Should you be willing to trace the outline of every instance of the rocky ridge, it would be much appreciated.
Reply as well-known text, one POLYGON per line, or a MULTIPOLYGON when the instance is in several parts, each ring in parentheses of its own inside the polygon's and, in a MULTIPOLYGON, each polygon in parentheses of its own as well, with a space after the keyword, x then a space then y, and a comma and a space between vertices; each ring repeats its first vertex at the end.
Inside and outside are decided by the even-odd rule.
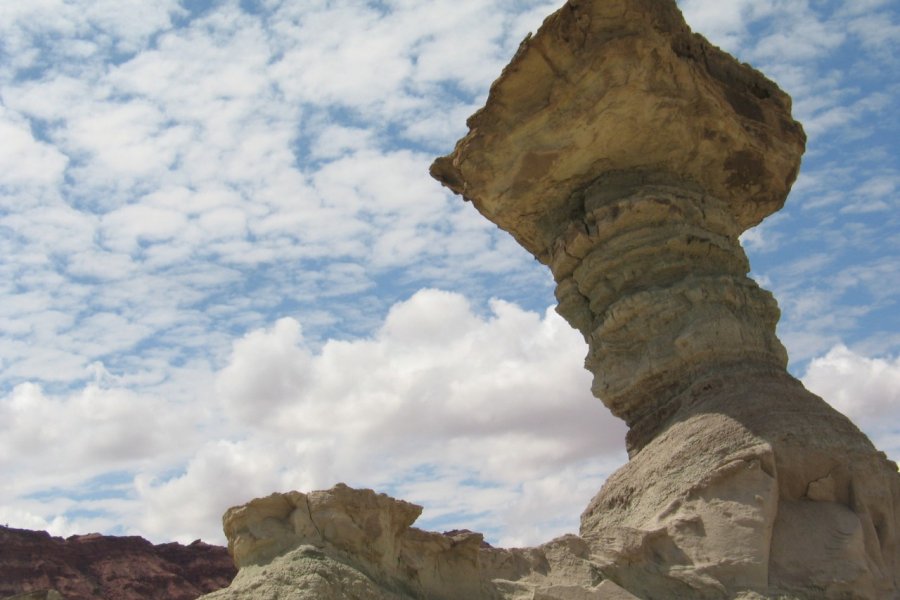
POLYGON ((465 531, 442 533, 428 532, 411 527, 423 508, 370 490, 356 490, 340 484, 329 490, 306 493, 275 494, 226 511, 223 520, 231 554, 241 570, 229 588, 204 596, 203 600, 222 600, 282 598, 314 599, 406 600, 424 598, 435 600, 483 599, 500 600, 625 600, 635 598, 610 581, 606 581, 590 558, 588 545, 576 535, 565 536, 533 549, 498 549, 486 545, 481 534, 465 531))
POLYGON ((155 545, 137 536, 118 537, 93 534, 62 538, 49 536, 46 532, 0 527, 0 598, 11 596, 22 599, 109 600, 192 600, 201 595, 227 586, 236 574, 236 568, 225 548, 197 541, 186 546, 175 543, 155 545))
POLYGON ((690 31, 673 0, 568 0, 521 48, 491 89, 486 106, 469 119, 469 134, 432 166, 432 175, 461 195, 550 268, 557 283, 558 311, 587 339, 594 394, 628 424, 629 462, 610 478, 583 513, 580 532, 532 549, 482 549, 477 534, 444 536, 411 528, 418 507, 342 486, 326 492, 278 494, 229 511, 224 518, 229 547, 241 569, 232 586, 207 598, 257 597, 407 599, 415 598, 522 599, 683 598, 900 599, 900 477, 896 467, 848 420, 786 372, 787 355, 774 330, 780 313, 773 297, 749 278, 749 264, 737 238, 782 206, 797 175, 806 140, 801 126, 791 117, 791 99, 772 82, 690 31))

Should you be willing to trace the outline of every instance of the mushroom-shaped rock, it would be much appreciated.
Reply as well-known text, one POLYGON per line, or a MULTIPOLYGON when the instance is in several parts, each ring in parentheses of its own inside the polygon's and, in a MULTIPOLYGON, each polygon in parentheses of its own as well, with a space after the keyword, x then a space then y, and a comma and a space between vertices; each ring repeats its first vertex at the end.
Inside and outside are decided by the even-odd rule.
POLYGON ((431 174, 465 198, 551 268, 558 284, 559 311, 592 343, 589 364, 597 374, 594 392, 633 428, 628 443, 634 452, 653 436, 664 414, 674 409, 666 404, 672 390, 686 385, 688 373, 739 362, 784 367, 787 357, 773 333, 779 313, 773 298, 745 277, 750 268, 737 236, 782 206, 798 171, 805 140, 801 126, 790 116, 790 98, 759 72, 737 61, 689 30, 674 2, 654 0, 608 0, 601 2, 569 2, 527 40, 493 86, 486 106, 469 119, 470 131, 450 156, 435 160, 431 174), (646 403, 649 388, 655 390, 655 403, 646 403))
POLYGON ((787 354, 774 333, 779 311, 773 297, 747 277, 749 266, 738 235, 782 206, 798 171, 806 136, 790 113, 790 99, 775 84, 690 31, 673 0, 570 0, 526 41, 492 87, 485 107, 469 119, 469 132, 450 155, 436 160, 431 173, 549 266, 557 283, 558 311, 583 334, 590 348, 585 366, 594 373, 593 393, 628 424, 629 463, 611 477, 583 514, 581 533, 608 576, 636 595, 645 598, 803 597, 894 598, 900 588, 900 478, 896 468, 856 427, 786 372, 787 354))
POLYGON ((454 191, 471 200, 484 215, 510 233, 540 260, 548 263, 553 244, 582 207, 572 198, 603 174, 648 173, 694 183, 705 192, 725 202, 741 232, 781 208, 797 174, 806 139, 801 127, 790 115, 791 98, 760 73, 734 59, 689 30, 674 2, 654 0, 571 1, 547 19, 537 35, 527 38, 491 89, 488 104, 469 119, 470 133, 458 143, 452 155, 436 160, 431 173, 454 191))

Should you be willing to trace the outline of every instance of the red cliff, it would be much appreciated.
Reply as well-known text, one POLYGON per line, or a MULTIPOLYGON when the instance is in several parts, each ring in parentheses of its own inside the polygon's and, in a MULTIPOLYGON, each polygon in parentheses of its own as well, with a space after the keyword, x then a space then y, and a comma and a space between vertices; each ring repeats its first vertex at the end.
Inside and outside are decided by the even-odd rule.
POLYGON ((117 537, 94 534, 73 536, 66 539, 50 536, 47 532, 0 527, 0 598, 27 592, 52 589, 58 591, 65 600, 93 600, 100 598, 107 600, 190 600, 228 585, 237 571, 225 548, 211 545, 198 540, 186 546, 176 543, 154 545, 138 536, 117 537))

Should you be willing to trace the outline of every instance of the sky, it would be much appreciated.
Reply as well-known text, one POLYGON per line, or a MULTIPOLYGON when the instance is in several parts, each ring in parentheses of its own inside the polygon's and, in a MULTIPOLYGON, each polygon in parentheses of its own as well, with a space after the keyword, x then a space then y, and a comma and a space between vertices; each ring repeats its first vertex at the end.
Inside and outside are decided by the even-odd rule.
MULTIPOLYGON (((427 175, 432 158, 449 152, 521 40, 562 3, 542 0, 29 0, 0 0, 0 523, 66 536, 93 531, 167 541, 222 543, 221 516, 226 508, 274 491, 325 489, 338 482, 375 489, 425 506, 418 526, 434 530, 469 528, 504 546, 537 544, 578 528, 578 516, 607 476, 625 461, 623 426, 590 394, 583 339, 556 315, 550 273, 504 234, 427 175)), ((900 457, 900 7, 894 0, 680 0, 687 22, 713 42, 763 71, 789 92, 810 139, 803 166, 785 209, 742 237, 757 281, 775 294, 783 313, 778 331, 791 356, 790 371, 851 418, 895 461, 900 457)))

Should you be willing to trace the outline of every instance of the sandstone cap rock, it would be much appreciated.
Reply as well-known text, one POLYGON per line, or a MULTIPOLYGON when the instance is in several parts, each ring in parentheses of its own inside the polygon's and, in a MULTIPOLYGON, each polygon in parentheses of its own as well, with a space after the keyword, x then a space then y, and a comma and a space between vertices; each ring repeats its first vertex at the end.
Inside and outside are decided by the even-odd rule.
POLYGON ((803 128, 790 116, 791 98, 759 72, 737 61, 690 30, 674 3, 651 0, 570 1, 546 20, 536 35, 525 40, 514 58, 491 88, 486 106, 468 119, 469 132, 450 155, 435 160, 430 173, 442 183, 474 203, 476 208, 546 264, 550 245, 580 207, 572 196, 604 174, 638 173, 637 177, 674 177, 691 182, 729 205, 739 226, 746 230, 781 207, 797 174, 805 143, 803 128))

